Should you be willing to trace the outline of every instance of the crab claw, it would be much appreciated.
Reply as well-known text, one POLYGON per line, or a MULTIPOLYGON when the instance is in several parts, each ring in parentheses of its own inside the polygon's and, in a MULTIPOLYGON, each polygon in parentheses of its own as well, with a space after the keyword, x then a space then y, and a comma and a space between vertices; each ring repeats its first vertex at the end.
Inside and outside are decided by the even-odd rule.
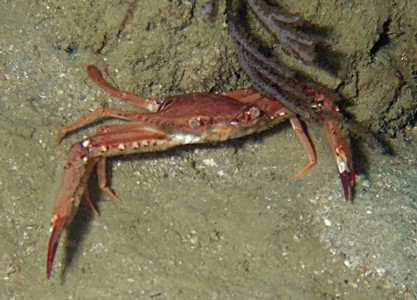
MULTIPOLYGON (((87 154, 85 148, 81 143, 76 143, 71 148, 68 155, 68 160, 62 175, 60 187, 57 194, 50 224, 51 232, 48 249, 47 260, 47 266, 46 270, 48 279, 50 277, 53 263, 59 240, 61 235, 67 226, 72 220, 80 203, 81 196, 88 194, 86 187, 87 181, 92 170, 96 164, 98 159, 88 159, 85 161, 87 154)), ((90 200, 87 200, 95 213, 96 211, 90 200)), ((85 198, 89 199, 89 196, 85 198)))
POLYGON ((345 199, 349 201, 349 190, 350 186, 348 177, 350 177, 350 184, 353 185, 355 180, 355 173, 353 168, 352 163, 350 148, 346 139, 343 133, 341 125, 335 121, 331 120, 322 120, 322 127, 324 131, 327 141, 335 159, 336 164, 338 171, 342 184, 344 192, 345 199))
POLYGON ((52 217, 51 224, 51 232, 48 249, 47 260, 47 267, 46 271, 48 280, 50 277, 54 259, 56 251, 60 237, 68 223, 68 217, 61 217, 58 215, 54 214, 52 217))

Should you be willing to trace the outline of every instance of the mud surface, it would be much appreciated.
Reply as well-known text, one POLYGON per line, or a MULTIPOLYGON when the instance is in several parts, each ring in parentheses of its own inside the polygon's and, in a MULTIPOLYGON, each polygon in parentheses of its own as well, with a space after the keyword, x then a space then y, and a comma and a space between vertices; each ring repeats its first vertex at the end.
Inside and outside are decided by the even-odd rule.
MULTIPOLYGON (((414 299, 417 288, 417 152, 417 130, 415 126, 417 53, 416 48, 417 6, 408 1, 282 1, 282 5, 299 14, 313 24, 327 29, 326 43, 339 59, 334 77, 317 71, 317 80, 337 90, 345 101, 340 105, 355 118, 385 138, 395 155, 381 155, 360 141, 353 140, 354 160, 358 175, 353 204, 344 201, 337 172, 317 124, 307 124, 318 155, 318 164, 297 181, 290 178, 305 164, 305 155, 287 122, 263 134, 218 145, 179 148, 171 151, 111 159, 108 167, 111 186, 123 201, 117 204, 97 189, 95 175, 88 185, 102 215, 97 218, 83 202, 74 221, 61 240, 51 279, 46 281, 45 270, 50 216, 61 168, 70 145, 95 129, 91 127, 68 137, 59 148, 54 143, 59 127, 91 110, 105 105, 126 109, 132 109, 94 86, 87 78, 85 66, 93 63, 105 70, 118 88, 158 99, 173 94, 201 91, 223 91, 249 85, 237 62, 224 22, 224 5, 220 5, 217 20, 208 22, 206 1, 138 1, 132 17, 121 27, 129 1, 19 1, 0 1, 0 105, 1 157, 0 180, 0 270, 1 274, 0 295, 14 299, 37 298, 102 298, 207 299, 248 298, 317 299, 414 299)), ((325 64, 335 63, 324 58, 325 64)))

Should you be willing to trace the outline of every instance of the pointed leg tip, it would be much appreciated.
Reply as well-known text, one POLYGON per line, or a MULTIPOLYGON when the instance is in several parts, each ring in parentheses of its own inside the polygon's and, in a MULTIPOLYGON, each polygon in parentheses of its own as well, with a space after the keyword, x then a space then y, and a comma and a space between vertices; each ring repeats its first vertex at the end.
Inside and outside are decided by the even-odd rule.
POLYGON ((56 250, 58 244, 56 243, 55 243, 52 248, 48 248, 48 253, 46 269, 46 275, 47 279, 49 279, 51 275, 52 271, 53 264, 56 250))
POLYGON ((61 142, 65 135, 65 133, 59 132, 56 140, 56 145, 59 146, 61 142))
POLYGON ((87 65, 86 70, 87 68, 87 72, 96 72, 100 70, 94 65, 87 65))
POLYGON ((54 260, 59 241, 61 235, 66 226, 67 220, 67 218, 63 218, 63 217, 60 218, 55 215, 53 216, 53 220, 51 223, 51 228, 52 228, 51 232, 48 246, 47 261, 46 271, 47 279, 49 279, 51 274, 54 260))
MULTIPOLYGON (((47 279, 49 279, 51 274, 53 263, 55 256, 56 251, 58 243, 51 240, 48 249, 47 263, 46 270, 47 279)), ((52 240, 52 235, 51 238, 52 240)))
POLYGON ((47 279, 49 279, 51 274, 52 266, 48 264, 47 266, 46 275, 47 279))
POLYGON ((349 199, 349 187, 348 176, 346 171, 339 173, 343 188, 345 200, 348 201, 349 199))
POLYGON ((92 65, 88 65, 87 68, 87 73, 91 80, 95 81, 103 79, 103 76, 101 72, 96 66, 92 65))

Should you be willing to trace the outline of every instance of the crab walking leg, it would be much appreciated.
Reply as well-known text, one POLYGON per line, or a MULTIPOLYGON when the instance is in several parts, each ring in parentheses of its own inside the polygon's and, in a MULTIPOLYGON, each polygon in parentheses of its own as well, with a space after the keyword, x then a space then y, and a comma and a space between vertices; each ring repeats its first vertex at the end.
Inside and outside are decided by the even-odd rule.
POLYGON ((306 164, 297 174, 295 174, 293 178, 297 178, 301 176, 302 175, 316 163, 317 159, 315 151, 310 139, 309 138, 306 134, 300 121, 298 117, 294 116, 289 119, 289 120, 292 126, 294 132, 296 136, 302 145, 309 161, 306 164))
POLYGON ((140 119, 144 115, 148 113, 144 113, 132 111, 126 111, 110 108, 99 108, 84 115, 78 119, 64 126, 59 130, 56 143, 59 145, 62 139, 70 132, 105 118, 111 118, 123 120, 132 121, 140 119))
MULTIPOLYGON (((306 134, 300 121, 296 115, 289 117, 289 120, 296 136, 302 145, 304 149, 308 159, 308 161, 304 167, 298 172, 292 178, 297 178, 301 176, 314 165, 317 161, 317 157, 313 146, 310 139, 306 134)), ((237 100, 243 103, 254 103, 258 102, 261 103, 263 99, 270 100, 270 98, 263 97, 262 95, 258 93, 252 88, 248 88, 239 90, 226 92, 221 94, 237 100)), ((281 107, 282 114, 290 116, 291 115, 285 107, 281 107)))
POLYGON ((97 163, 97 174, 98 184, 100 189, 114 200, 118 202, 121 202, 120 198, 115 195, 107 185, 106 170, 106 158, 104 157, 100 157, 97 163))
POLYGON ((125 102, 145 109, 151 112, 155 112, 159 108, 161 101, 157 99, 150 98, 144 97, 121 91, 117 89, 104 80, 102 73, 98 68, 90 64, 87 68, 87 72, 89 77, 96 85, 105 90, 115 97, 125 102))
MULTIPOLYGON (((106 172, 105 173, 106 162, 106 158, 104 157, 100 157, 97 162, 96 166, 98 182, 99 188, 105 193, 116 201, 119 202, 121 201, 120 198, 115 195, 107 185, 106 172)), ((95 215, 99 216, 99 212, 93 202, 90 196, 88 191, 88 187, 85 187, 83 194, 84 197, 95 215)))

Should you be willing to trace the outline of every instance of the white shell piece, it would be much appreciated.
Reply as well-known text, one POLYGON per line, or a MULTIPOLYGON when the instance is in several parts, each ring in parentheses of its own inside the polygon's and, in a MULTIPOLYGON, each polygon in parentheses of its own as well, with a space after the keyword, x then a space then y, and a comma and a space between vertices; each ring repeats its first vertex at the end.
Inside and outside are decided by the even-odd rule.
POLYGON ((178 133, 173 136, 173 140, 179 141, 183 141, 185 144, 196 143, 197 143, 202 140, 201 139, 200 137, 192 134, 184 134, 178 133))

